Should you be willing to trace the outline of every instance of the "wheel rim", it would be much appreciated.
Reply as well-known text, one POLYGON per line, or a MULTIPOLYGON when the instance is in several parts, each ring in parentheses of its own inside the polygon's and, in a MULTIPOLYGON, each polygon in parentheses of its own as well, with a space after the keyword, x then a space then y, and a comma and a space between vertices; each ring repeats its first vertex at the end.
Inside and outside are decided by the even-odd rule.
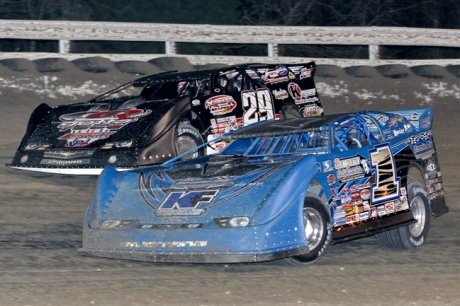
MULTIPOLYGON (((184 153, 197 147, 197 145, 194 139, 188 136, 184 135, 177 138, 177 146, 179 153, 180 154, 184 153)), ((198 157, 198 152, 193 152, 183 157, 183 159, 188 159, 196 157, 198 157)))
POLYGON ((310 250, 316 248, 320 243, 323 236, 324 229, 323 220, 321 216, 318 211, 312 208, 304 208, 303 216, 304 220, 305 230, 305 236, 309 244, 308 246, 310 250))
POLYGON ((421 197, 417 196, 411 202, 411 210, 414 217, 417 221, 417 222, 410 225, 409 224, 409 229, 411 234, 413 237, 417 237, 421 235, 425 227, 426 215, 425 205, 423 200, 421 197))

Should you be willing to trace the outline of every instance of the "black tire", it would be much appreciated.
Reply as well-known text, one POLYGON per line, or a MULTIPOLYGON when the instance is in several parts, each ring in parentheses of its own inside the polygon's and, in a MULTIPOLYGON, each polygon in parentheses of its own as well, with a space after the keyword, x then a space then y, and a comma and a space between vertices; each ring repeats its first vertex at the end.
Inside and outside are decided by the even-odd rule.
MULTIPOLYGON (((203 144, 203 139, 200 133, 196 128, 191 125, 187 123, 179 123, 177 127, 174 142, 177 156, 178 155, 182 154, 199 146, 203 144)), ((188 154, 182 158, 182 160, 194 158, 198 157, 203 155, 204 150, 202 148, 201 150, 188 154)))
POLYGON ((304 215, 304 227, 305 235, 310 244, 308 251, 304 254, 287 258, 284 258, 284 262, 290 265, 296 266, 303 265, 310 265, 316 262, 322 257, 330 243, 332 234, 332 228, 329 214, 324 204, 319 200, 315 198, 306 198, 303 211, 304 215))
POLYGON ((431 213, 429 201, 426 191, 422 185, 415 181, 411 181, 407 187, 407 193, 410 207, 417 222, 412 224, 394 229, 381 233, 375 235, 380 244, 386 247, 394 249, 413 249, 422 245, 425 241, 427 237, 430 225, 431 217, 431 213))
POLYGON ((281 119, 287 119, 298 118, 302 117, 302 116, 299 110, 298 106, 290 102, 285 102, 282 107, 281 110, 281 119))

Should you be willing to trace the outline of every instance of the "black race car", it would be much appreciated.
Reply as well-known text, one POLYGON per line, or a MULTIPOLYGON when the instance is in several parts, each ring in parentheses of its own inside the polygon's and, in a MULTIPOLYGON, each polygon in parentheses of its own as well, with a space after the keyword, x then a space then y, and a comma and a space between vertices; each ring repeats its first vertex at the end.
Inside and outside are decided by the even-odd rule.
MULTIPOLYGON (((118 87, 87 102, 51 107, 45 104, 38 106, 31 115, 25 135, 9 167, 18 169, 65 174, 99 174, 106 165, 110 164, 119 169, 127 169, 162 163, 225 133, 256 122, 271 119, 316 116, 323 114, 323 109, 314 84, 315 62, 302 64, 247 64, 216 69, 185 72, 168 72, 144 77, 118 87)), ((225 142, 216 142, 200 151, 186 156, 186 158, 218 152, 225 147, 225 142)))

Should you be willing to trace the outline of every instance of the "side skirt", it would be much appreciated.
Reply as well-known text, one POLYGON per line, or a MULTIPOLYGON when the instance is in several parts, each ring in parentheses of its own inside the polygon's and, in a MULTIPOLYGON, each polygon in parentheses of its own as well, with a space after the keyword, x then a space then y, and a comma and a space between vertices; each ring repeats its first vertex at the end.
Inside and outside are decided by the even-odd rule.
POLYGON ((416 222, 411 211, 409 209, 408 211, 392 216, 387 217, 366 222, 362 224, 353 227, 343 228, 338 231, 333 231, 332 236, 332 243, 335 244, 356 239, 364 237, 373 235, 377 233, 386 231, 395 228, 411 224, 416 222))

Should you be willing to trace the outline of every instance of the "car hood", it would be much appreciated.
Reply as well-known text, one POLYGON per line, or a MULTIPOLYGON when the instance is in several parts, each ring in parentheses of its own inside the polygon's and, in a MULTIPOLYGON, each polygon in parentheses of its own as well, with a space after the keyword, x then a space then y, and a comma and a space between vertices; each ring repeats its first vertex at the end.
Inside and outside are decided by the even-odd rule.
POLYGON ((154 122, 159 121, 164 114, 174 105, 174 101, 156 101, 147 103, 140 97, 123 97, 115 100, 97 102, 79 103, 50 107, 44 104, 39 106, 30 118, 28 130, 22 144, 22 149, 35 149, 41 146, 48 148, 97 148, 102 146, 106 143, 125 141, 138 141, 138 137, 154 122))
POLYGON ((153 167, 123 172, 118 172, 112 167, 106 168, 100 176, 93 203, 93 217, 92 226, 96 227, 106 220, 122 220, 143 225, 194 223, 204 227, 215 227, 218 220, 237 216, 249 217, 252 225, 265 223, 274 218, 295 198, 305 196, 306 188, 294 188, 299 185, 294 182, 304 177, 304 181, 310 180, 308 171, 311 177, 317 173, 315 157, 310 157, 274 164, 250 164, 237 158, 218 165, 207 163, 194 164, 189 162, 187 167, 172 169, 153 167), (308 173, 303 173, 293 169, 300 167, 308 173), (206 169, 206 167, 217 167, 220 169, 206 169), (279 197, 284 197, 280 202, 279 197))

